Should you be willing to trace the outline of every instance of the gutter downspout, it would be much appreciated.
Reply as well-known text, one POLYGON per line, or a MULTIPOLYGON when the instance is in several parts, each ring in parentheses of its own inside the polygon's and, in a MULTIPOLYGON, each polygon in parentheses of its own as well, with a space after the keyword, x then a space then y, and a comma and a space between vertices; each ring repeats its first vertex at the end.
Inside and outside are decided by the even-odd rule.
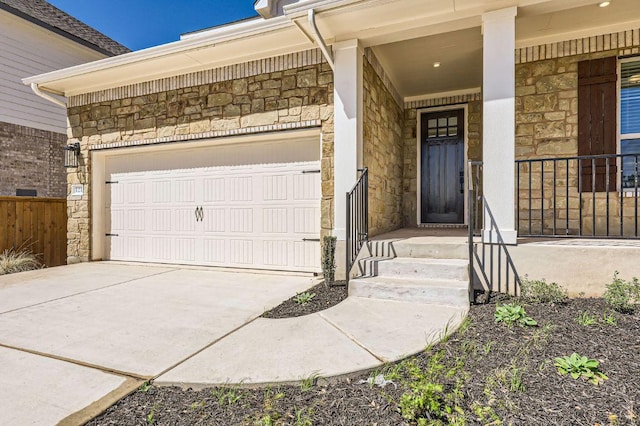
POLYGON ((318 44, 321 50, 331 69, 335 71, 335 68, 333 56, 325 42, 317 27, 315 17, 315 13, 314 9, 308 9, 308 20, 314 34, 315 40, 318 44))
POLYGON ((42 91, 43 89, 40 88, 37 83, 31 83, 30 87, 35 94, 61 107, 66 109, 67 105, 65 101, 59 99, 54 97, 51 95, 42 91))

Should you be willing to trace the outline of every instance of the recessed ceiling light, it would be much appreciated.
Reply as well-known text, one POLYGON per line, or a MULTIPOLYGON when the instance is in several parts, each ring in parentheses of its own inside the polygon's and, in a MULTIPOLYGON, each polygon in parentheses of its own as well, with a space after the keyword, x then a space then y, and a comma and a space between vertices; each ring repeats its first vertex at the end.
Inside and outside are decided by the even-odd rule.
POLYGON ((434 68, 437 68, 441 66, 441 63, 439 62, 434 62, 433 65, 434 68))
POLYGON ((631 84, 640 84, 640 74, 634 74, 629 77, 628 82, 631 84))
POLYGON ((611 1, 602 1, 598 3, 598 6, 602 8, 606 7, 610 5, 611 1))

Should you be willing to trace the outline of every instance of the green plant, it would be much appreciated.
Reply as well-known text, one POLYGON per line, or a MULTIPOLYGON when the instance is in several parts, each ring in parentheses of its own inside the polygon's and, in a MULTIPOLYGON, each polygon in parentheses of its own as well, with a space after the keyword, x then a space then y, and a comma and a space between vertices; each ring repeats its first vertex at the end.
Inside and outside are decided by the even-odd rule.
POLYGON ((243 396, 242 392, 236 387, 229 387, 227 388, 222 387, 218 388, 211 388, 211 395, 216 398, 220 406, 232 405, 239 401, 243 396))
POLYGON ((614 313, 605 311, 603 314, 603 318, 601 319, 601 323, 605 325, 616 326, 617 326, 618 322, 618 320, 615 314, 614 313))
POLYGON ((152 388, 152 384, 151 381, 146 381, 142 383, 138 389, 138 392, 145 393, 146 393, 152 388))
POLYGON ((408 361, 403 364, 408 377, 406 385, 409 389, 400 397, 399 406, 401 414, 405 420, 420 425, 466 425, 466 416, 459 402, 464 398, 463 385, 468 376, 461 373, 461 369, 464 365, 464 360, 457 359, 455 365, 449 368, 443 363, 445 352, 439 351, 432 355, 427 366, 424 370, 412 361, 408 361), (453 386, 445 386, 442 380, 443 376, 450 378, 454 376, 458 377, 453 386))
POLYGON ((155 420, 155 412, 157 409, 157 404, 154 404, 150 412, 146 415, 147 424, 150 425, 154 424, 155 420))
POLYGON ((606 290, 603 296, 609 305, 615 310, 622 313, 633 313, 636 308, 640 303, 640 281, 635 276, 630 282, 619 278, 619 273, 617 270, 614 274, 613 281, 606 286, 606 290))
POLYGON ((587 311, 583 311, 577 318, 576 321, 581 325, 586 326, 590 326, 596 324, 596 318, 590 315, 587 311))
POLYGON ((190 409, 196 411, 204 407, 205 405, 205 401, 201 401, 197 402, 193 402, 190 406, 190 409))
POLYGON ((306 410, 294 408, 295 412, 296 426, 312 426, 313 423, 311 418, 313 414, 313 411, 310 407, 306 410))
POLYGON ((311 302, 316 296, 316 294, 311 292, 304 292, 297 294, 294 298, 295 302, 300 305, 304 306, 311 302))
POLYGON ((529 280, 526 275, 525 278, 521 280, 521 298, 529 303, 547 303, 562 304, 567 302, 568 298, 567 291, 555 282, 547 283, 545 279, 537 280, 529 280))
POLYGON ((496 306, 496 310, 494 315, 496 323, 504 322, 507 326, 511 326, 515 323, 521 326, 534 326, 538 324, 534 319, 526 315, 526 312, 522 306, 511 304, 496 306))
POLYGON ((320 376, 315 372, 310 375, 302 380, 300 385, 302 393, 303 392, 305 392, 311 389, 316 385, 317 381, 320 376))
POLYGON ((325 285, 331 285, 335 280, 335 258, 336 242, 337 238, 334 236, 324 236, 323 240, 322 251, 322 257, 321 259, 323 276, 325 281, 325 285))
POLYGON ((561 375, 565 375, 570 374, 575 380, 581 377, 588 380, 592 383, 596 385, 607 379, 606 375, 599 371, 599 362, 596 360, 587 358, 586 356, 582 356, 574 352, 572 355, 555 358, 555 365, 561 375))
POLYGON ((31 270, 38 269, 42 266, 35 256, 26 250, 22 250, 6 249, 0 255, 0 275, 26 271, 31 270))

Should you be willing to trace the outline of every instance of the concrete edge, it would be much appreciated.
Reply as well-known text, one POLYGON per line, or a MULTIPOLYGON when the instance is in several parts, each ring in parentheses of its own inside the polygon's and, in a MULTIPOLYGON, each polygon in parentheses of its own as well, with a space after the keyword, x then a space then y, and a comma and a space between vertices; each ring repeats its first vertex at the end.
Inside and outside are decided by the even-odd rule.
POLYGON ((93 369, 101 372, 142 381, 152 380, 155 376, 143 376, 135 373, 123 371, 78 360, 62 356, 59 356, 44 352, 4 344, 0 342, 0 347, 40 356, 47 358, 65 362, 79 366, 93 369))
POLYGON ((74 426, 86 423, 104 412, 115 403, 138 389, 144 380, 130 378, 126 378, 125 382, 117 388, 88 406, 68 416, 56 424, 59 426, 74 426))

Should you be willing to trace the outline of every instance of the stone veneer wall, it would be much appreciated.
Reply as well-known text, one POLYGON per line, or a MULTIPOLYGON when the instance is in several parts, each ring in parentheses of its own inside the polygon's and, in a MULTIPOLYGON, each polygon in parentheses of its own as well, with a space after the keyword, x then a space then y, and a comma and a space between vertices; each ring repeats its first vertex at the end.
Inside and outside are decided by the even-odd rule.
POLYGON ((482 159, 482 101, 479 93, 453 97, 412 102, 405 105, 404 124, 402 134, 404 157, 403 192, 403 206, 402 210, 404 226, 413 227, 418 226, 417 213, 417 197, 418 173, 417 166, 418 144, 417 138, 418 110, 425 108, 447 106, 451 106, 453 110, 457 106, 461 108, 466 104, 468 109, 467 128, 467 154, 468 160, 478 161, 482 159))
MULTIPOLYGON (((577 140, 578 134, 578 61, 620 55, 628 51, 628 48, 580 54, 516 64, 516 127, 515 154, 517 159, 556 158, 574 156, 578 154, 577 140)), ((592 193, 578 194, 578 167, 576 162, 570 162, 568 175, 564 164, 558 164, 556 184, 556 200, 554 204, 553 163, 545 162, 544 176, 539 162, 531 165, 531 186, 529 182, 529 164, 520 164, 520 206, 519 213, 521 230, 528 234, 530 216, 532 232, 553 233, 554 205, 557 209, 555 214, 556 224, 563 234, 568 222, 569 234, 578 233, 581 202, 583 210, 583 232, 590 233, 593 228, 592 193), (569 198, 565 196, 567 178, 569 182, 569 198), (531 192, 531 209, 529 209, 529 196, 531 192)), ((620 220, 619 193, 614 191, 609 193, 611 204, 610 228, 619 232, 620 220)), ((596 216, 605 216, 606 193, 597 193, 596 198, 596 216)), ((625 228, 631 232, 633 217, 632 202, 624 206, 625 228)), ((597 232, 604 232, 606 225, 606 217, 600 217, 596 222, 597 232)))
POLYGON ((64 166, 63 148, 67 139, 66 135, 4 122, 0 122, 0 181, 0 196, 16 196, 16 189, 36 189, 38 197, 47 197, 60 198, 66 196, 66 176, 64 166))
MULTIPOLYGON (((333 74, 326 62, 310 65, 187 87, 80 105, 81 100, 100 98, 100 93, 71 98, 68 111, 70 126, 70 142, 81 142, 81 161, 79 169, 70 169, 67 180, 69 187, 76 183, 85 183, 85 194, 80 198, 68 197, 68 256, 69 263, 90 260, 90 218, 91 194, 89 185, 91 169, 89 150, 97 148, 126 146, 185 140, 192 140, 237 134, 263 133, 268 131, 315 126, 320 126, 322 133, 322 234, 328 234, 333 229, 333 74)), ((128 93, 120 89, 106 93, 128 93)))
POLYGON ((369 170, 369 235, 373 236, 400 228, 402 224, 402 204, 403 154, 401 133, 402 129, 403 111, 365 56, 363 73, 364 95, 363 134, 363 163, 369 170))

